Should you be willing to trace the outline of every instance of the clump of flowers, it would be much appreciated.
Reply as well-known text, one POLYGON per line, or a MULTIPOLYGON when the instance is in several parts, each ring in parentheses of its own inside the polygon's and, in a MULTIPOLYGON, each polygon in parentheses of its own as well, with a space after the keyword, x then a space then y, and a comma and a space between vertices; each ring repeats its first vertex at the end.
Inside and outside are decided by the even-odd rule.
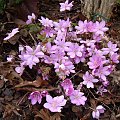
MULTIPOLYGON (((58 96, 52 97, 50 94, 52 93, 44 94, 42 92, 36 91, 32 92, 29 97, 33 105, 37 103, 41 103, 43 96, 46 97, 46 102, 43 106, 48 109, 52 112, 61 112, 61 109, 66 105, 68 101, 75 105, 80 106, 80 105, 85 106, 85 105, 89 99, 86 89, 97 89, 95 94, 102 95, 107 92, 107 87, 109 83, 107 76, 111 74, 115 67, 115 64, 119 62, 119 56, 117 52, 118 50, 117 45, 110 41, 106 44, 103 44, 103 38, 106 34, 105 32, 109 29, 105 25, 105 21, 102 20, 101 22, 97 21, 95 22, 84 20, 86 21, 78 21, 78 25, 74 26, 73 27, 72 22, 69 17, 67 20, 62 20, 54 21, 49 19, 42 16, 41 19, 38 19, 41 29, 37 34, 37 35, 41 37, 36 38, 38 41, 36 45, 31 47, 28 45, 23 47, 19 47, 19 53, 20 65, 15 68, 16 72, 22 75, 24 71, 26 66, 27 66, 31 69, 37 66, 36 69, 39 70, 40 65, 43 64, 51 67, 59 78, 56 82, 55 87, 58 88, 59 94, 58 96), (80 71, 82 75, 80 80, 79 78, 79 84, 74 81, 71 76, 76 76, 80 71), (82 63, 83 66, 87 66, 87 70, 83 70, 80 66, 82 63), (79 72, 77 67, 79 66, 79 72)), ((93 118, 99 119, 100 113, 104 113, 105 108, 99 104, 92 113, 93 118)), ((73 5, 71 1, 69 4, 67 0, 65 3, 60 3, 60 11, 70 10, 73 5)), ((36 18, 34 14, 28 17, 27 25, 31 24, 36 18)), ((13 36, 18 32, 18 29, 13 29, 12 33, 10 33, 8 37, 3 40, 6 40, 13 36)), ((49 75, 47 75, 47 80, 49 80, 49 75)), ((44 71, 40 71, 41 74, 44 71)), ((56 91, 53 92, 57 93, 56 91)))

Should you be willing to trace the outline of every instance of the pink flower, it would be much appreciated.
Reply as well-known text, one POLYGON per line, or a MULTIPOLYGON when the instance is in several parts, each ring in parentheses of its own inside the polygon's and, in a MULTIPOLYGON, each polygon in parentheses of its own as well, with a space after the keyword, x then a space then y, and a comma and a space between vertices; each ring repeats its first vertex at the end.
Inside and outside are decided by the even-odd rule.
POLYGON ((65 3, 60 3, 60 10, 61 12, 67 10, 69 10, 70 12, 70 10, 73 5, 73 1, 70 3, 68 3, 68 0, 66 0, 65 3))
POLYGON ((74 90, 72 94, 73 95, 70 95, 71 104, 72 103, 78 105, 76 106, 81 105, 85 105, 85 101, 88 99, 84 96, 84 93, 79 91, 80 90, 74 90))
POLYGON ((32 16, 28 15, 28 20, 26 22, 27 24, 31 24, 36 18, 35 14, 33 13, 32 12, 32 16))
POLYGON ((53 27, 53 21, 48 19, 48 18, 41 17, 41 21, 40 19, 38 19, 41 23, 43 26, 48 27, 53 27))
POLYGON ((24 69, 23 65, 20 66, 15 68, 15 71, 21 75, 22 75, 25 68, 24 69))
POLYGON ((110 57, 110 59, 111 59, 113 63, 119 63, 119 55, 117 53, 113 53, 110 57))
POLYGON ((66 98, 65 100, 63 95, 52 98, 50 95, 47 95, 46 98, 47 103, 44 104, 44 107, 48 109, 52 112, 61 112, 62 107, 65 106, 65 105, 67 101, 66 98))
POLYGON ((74 90, 73 85, 70 79, 66 78, 68 79, 66 79, 61 83, 61 87, 62 86, 64 90, 66 95, 69 96, 73 93, 74 90))
POLYGON ((107 61, 103 60, 103 58, 99 55, 96 54, 91 57, 90 58, 90 62, 86 63, 88 64, 90 69, 95 69, 101 65, 102 65, 107 61))
POLYGON ((101 105, 97 106, 96 108, 92 113, 92 117, 98 119, 99 119, 100 115, 100 113, 104 113, 105 108, 101 105))
POLYGON ((76 31, 77 29, 76 33, 78 34, 82 34, 86 32, 87 32, 87 21, 86 19, 83 23, 83 21, 79 21, 78 24, 78 26, 75 26, 76 31))
POLYGON ((33 105, 34 105, 38 102, 40 104, 42 100, 42 96, 40 92, 38 91, 34 91, 36 92, 32 92, 29 97, 28 99, 30 99, 32 104, 33 105))
POLYGON ((66 49, 67 53, 70 57, 70 58, 81 57, 82 57, 82 52, 84 49, 84 45, 79 46, 77 43, 71 43, 71 45, 66 49))
POLYGON ((51 27, 46 27, 39 33, 44 35, 45 34, 47 38, 52 37, 54 37, 52 36, 56 33, 55 32, 51 27))
POLYGON ((89 32, 94 32, 95 26, 95 24, 91 21, 86 24, 87 30, 89 32))
POLYGON ((84 76, 83 74, 83 81, 84 79, 83 84, 87 86, 87 88, 94 88, 94 84, 92 84, 98 82, 98 79, 96 79, 90 74, 88 73, 90 72, 86 72, 84 76))
POLYGON ((33 67, 31 66, 36 65, 36 63, 39 63, 39 58, 45 57, 44 56, 44 54, 41 50, 41 46, 39 45, 37 45, 35 49, 31 48, 30 46, 26 46, 26 51, 21 53, 21 55, 19 55, 19 56, 24 63, 24 65, 28 65, 31 70, 32 68, 33 67))
POLYGON ((73 88, 73 85, 70 79, 66 78, 68 79, 66 79, 61 83, 61 87, 62 86, 64 90, 71 88, 73 88))
POLYGON ((71 26, 71 22, 69 21, 69 17, 66 21, 64 20, 59 20, 59 22, 54 22, 54 24, 55 28, 53 28, 57 31, 60 31, 65 32, 67 29, 68 28, 71 26))
POLYGON ((109 48, 105 48, 101 49, 104 51, 102 52, 106 54, 110 53, 110 55, 114 54, 115 52, 119 50, 119 48, 117 48, 117 44, 113 44, 110 40, 107 45, 108 47, 109 48))
POLYGON ((104 35, 104 31, 105 33, 108 29, 109 28, 105 27, 105 21, 102 20, 100 23, 97 21, 96 20, 94 32, 96 35, 104 35))
POLYGON ((60 78, 65 78, 67 74, 68 77, 70 73, 75 73, 74 67, 75 68, 72 62, 68 59, 63 59, 63 61, 62 59, 60 63, 57 62, 54 64, 55 66, 54 65, 55 71, 60 78))
POLYGON ((99 68, 94 71, 94 75, 99 77, 100 78, 104 80, 106 80, 106 76, 107 76, 112 72, 110 71, 109 70, 109 66, 104 66, 106 67, 100 66, 99 68))
POLYGON ((19 28, 14 28, 16 29, 13 29, 11 33, 6 33, 9 35, 5 38, 4 39, 4 40, 8 40, 14 36, 15 34, 19 32, 18 29, 19 28))

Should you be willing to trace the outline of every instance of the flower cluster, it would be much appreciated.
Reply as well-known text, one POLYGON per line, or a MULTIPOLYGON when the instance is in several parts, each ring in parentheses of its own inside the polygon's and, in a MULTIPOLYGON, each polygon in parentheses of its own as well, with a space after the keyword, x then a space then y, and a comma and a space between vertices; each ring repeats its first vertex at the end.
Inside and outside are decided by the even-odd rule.
MULTIPOLYGON (((110 41, 105 45, 102 40, 105 36, 105 32, 109 29, 105 25, 105 21, 102 20, 101 22, 98 21, 94 22, 85 20, 84 22, 80 20, 76 26, 73 26, 72 22, 69 17, 65 20, 61 20, 55 21, 49 19, 42 16, 41 19, 38 19, 39 23, 40 23, 41 29, 37 35, 42 36, 41 38, 38 38, 39 42, 35 46, 31 47, 29 46, 19 47, 19 51, 20 53, 19 57, 21 62, 19 66, 15 68, 16 72, 21 75, 27 65, 31 69, 36 66, 40 63, 48 64, 46 65, 50 66, 54 66, 54 70, 56 74, 60 79, 58 87, 59 86, 63 92, 60 92, 61 96, 52 97, 49 93, 45 94, 42 92, 36 91, 31 93, 29 97, 33 105, 37 103, 41 103, 43 96, 46 97, 46 102, 43 106, 48 109, 52 112, 61 112, 61 110, 66 104, 68 99, 72 104, 78 105, 76 106, 82 105, 84 106, 87 100, 86 94, 82 88, 89 89, 97 88, 96 94, 101 94, 102 96, 104 92, 107 92, 107 87, 109 83, 107 76, 115 69, 115 64, 119 63, 119 56, 117 53, 118 49, 116 44, 115 44, 110 41), (73 84, 70 78, 73 74, 77 72, 76 66, 80 64, 79 63, 84 65, 88 67, 87 71, 83 70, 82 75, 83 73, 82 80, 81 79, 78 86, 73 80, 73 84), (45 40, 51 39, 51 41, 45 42, 41 40, 43 36, 45 40), (98 88, 96 85, 96 84, 100 85, 98 88)), ((93 118, 99 119, 100 113, 104 113, 104 107, 100 105, 92 112, 93 118)), ((67 1, 64 3, 60 3, 60 11, 70 10, 73 5, 73 2, 69 3, 67 1)), ((32 16, 28 16, 27 25, 31 24, 36 18, 33 13, 32 16)), ((12 33, 9 33, 9 36, 3 40, 6 40, 13 36, 18 32, 18 27, 17 29, 13 29, 12 33)), ((46 78, 49 79, 49 76, 46 78)))

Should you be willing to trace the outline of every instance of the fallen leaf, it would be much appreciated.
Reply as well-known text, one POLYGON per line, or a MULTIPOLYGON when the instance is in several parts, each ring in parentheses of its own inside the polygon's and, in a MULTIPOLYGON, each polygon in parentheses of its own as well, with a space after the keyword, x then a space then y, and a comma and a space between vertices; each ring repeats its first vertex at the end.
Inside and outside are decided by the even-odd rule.
POLYGON ((24 81, 19 84, 15 86, 16 88, 28 86, 33 86, 38 88, 39 87, 48 85, 48 82, 44 80, 41 79, 41 77, 37 77, 39 78, 35 80, 31 82, 32 81, 24 81))
POLYGON ((48 110, 46 109, 42 109, 38 112, 37 113, 35 116, 35 118, 39 118, 38 117, 43 119, 44 120, 50 120, 50 114, 48 110))

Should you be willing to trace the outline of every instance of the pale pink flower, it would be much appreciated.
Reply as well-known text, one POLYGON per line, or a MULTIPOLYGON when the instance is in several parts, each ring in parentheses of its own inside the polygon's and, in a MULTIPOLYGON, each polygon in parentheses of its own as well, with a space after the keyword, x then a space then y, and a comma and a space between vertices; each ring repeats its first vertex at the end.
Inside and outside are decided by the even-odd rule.
POLYGON ((37 91, 33 92, 32 92, 29 97, 30 98, 27 98, 31 100, 31 104, 34 105, 38 102, 40 104, 42 100, 42 96, 41 92, 37 91))
POLYGON ((95 24, 91 21, 86 24, 87 30, 89 32, 94 32, 95 26, 95 24))
POLYGON ((119 63, 119 57, 120 57, 117 53, 113 53, 110 57, 110 59, 111 59, 113 63, 119 63))
POLYGON ((40 19, 38 19, 41 23, 43 26, 48 27, 53 27, 53 21, 48 19, 48 18, 41 17, 41 21, 40 19))
POLYGON ((96 21, 95 26, 94 33, 97 35, 104 35, 104 31, 105 33, 108 29, 109 28, 105 27, 105 21, 102 20, 101 22, 96 21))
POLYGON ((100 113, 104 113, 105 109, 102 105, 97 106, 96 108, 92 113, 92 117, 98 119, 99 119, 100 115, 100 113))
POLYGON ((54 36, 55 32, 53 29, 54 28, 48 27, 46 27, 39 33, 43 35, 45 34, 47 38, 52 37, 54 36))
POLYGON ((75 68, 73 64, 70 60, 66 59, 63 59, 63 61, 62 59, 60 63, 57 62, 54 64, 55 66, 54 65, 55 71, 60 78, 63 78, 67 76, 65 75, 69 76, 70 73, 75 73, 74 67, 75 68))
POLYGON ((61 31, 64 32, 68 29, 66 28, 70 28, 71 26, 71 22, 68 17, 66 21, 64 20, 59 20, 59 22, 54 22, 54 24, 55 28, 53 28, 57 31, 61 31))
POLYGON ((84 79, 83 84, 87 86, 87 88, 94 88, 94 84, 92 84, 98 82, 98 79, 96 79, 90 74, 89 74, 88 70, 85 74, 84 76, 83 74, 83 81, 84 79))
POLYGON ((112 72, 110 71, 109 70, 109 66, 104 66, 103 68, 102 64, 99 68, 94 71, 94 75, 99 77, 100 78, 104 80, 106 80, 106 76, 107 76, 112 72))
POLYGON ((13 29, 11 33, 6 33, 9 35, 5 38, 4 39, 4 40, 8 40, 14 36, 15 34, 19 32, 18 29, 20 28, 17 28, 13 29))
POLYGON ((66 0, 65 3, 60 3, 60 10, 61 12, 67 10, 69 10, 70 12, 70 10, 73 5, 73 1, 70 3, 68 3, 68 0, 66 0))
POLYGON ((111 55, 118 51, 119 49, 118 47, 117 49, 117 44, 113 44, 110 40, 107 45, 108 47, 109 48, 104 48, 102 49, 104 54, 108 54, 109 53, 111 55))
POLYGON ((25 46, 26 50, 25 52, 21 52, 21 56, 20 54, 19 56, 23 62, 23 66, 24 64, 25 66, 28 65, 31 70, 33 65, 36 65, 37 62, 38 64, 40 60, 39 59, 39 58, 43 58, 44 56, 44 54, 41 50, 41 46, 39 45, 37 45, 35 49, 34 49, 29 46, 25 46))
POLYGON ((16 66, 15 71, 21 75, 22 75, 25 68, 24 68, 22 65, 17 67, 16 66))
POLYGON ((71 44, 67 49, 66 47, 67 55, 71 56, 69 57, 71 58, 75 58, 77 56, 78 57, 82 57, 82 53, 84 49, 84 45, 79 46, 77 43, 71 43, 71 44))
POLYGON ((52 112, 61 112, 61 110, 63 107, 63 105, 64 107, 67 101, 66 98, 65 100, 63 95, 52 98, 50 95, 46 95, 46 99, 47 103, 44 104, 44 107, 48 109, 52 112))
POLYGON ((31 24, 36 18, 35 14, 33 12, 32 15, 28 15, 28 21, 27 19, 26 24, 31 24))
POLYGON ((107 60, 103 60, 102 56, 97 54, 94 54, 91 58, 90 56, 90 61, 86 64, 88 64, 90 69, 95 69, 101 65, 102 65, 107 62, 105 61, 107 60))
POLYGON ((83 21, 79 21, 78 24, 78 26, 75 26, 76 32, 78 34, 82 34, 87 32, 87 21, 86 19, 83 23, 83 21))
POLYGON ((74 90, 72 94, 73 95, 70 95, 71 104, 72 103, 77 105, 77 106, 81 105, 85 105, 85 101, 88 99, 84 96, 84 93, 79 91, 80 90, 74 90))

